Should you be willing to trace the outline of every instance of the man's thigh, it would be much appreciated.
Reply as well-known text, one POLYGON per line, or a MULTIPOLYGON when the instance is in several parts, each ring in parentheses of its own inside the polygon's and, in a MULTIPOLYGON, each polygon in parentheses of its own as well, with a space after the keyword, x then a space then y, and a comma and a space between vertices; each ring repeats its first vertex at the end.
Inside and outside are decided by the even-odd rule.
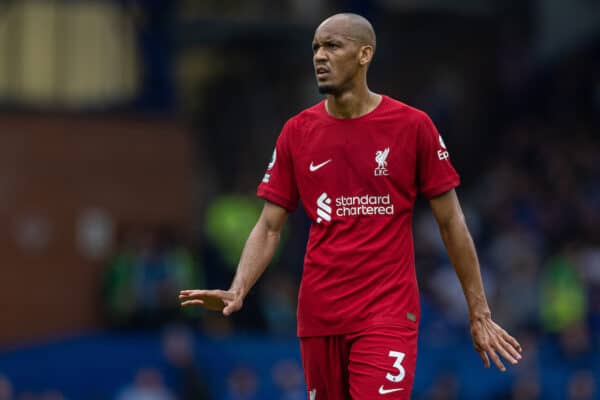
POLYGON ((348 361, 349 345, 343 336, 325 336, 323 337, 315 337, 301 338, 300 340, 302 359, 309 400, 350 400, 348 386, 348 378, 347 365, 348 361))
POLYGON ((410 399, 414 379, 417 351, 417 328, 400 326, 388 327, 373 327, 350 336, 351 343, 348 368, 349 374, 349 388, 352 400, 370 400, 374 399, 391 400, 406 400, 410 399))

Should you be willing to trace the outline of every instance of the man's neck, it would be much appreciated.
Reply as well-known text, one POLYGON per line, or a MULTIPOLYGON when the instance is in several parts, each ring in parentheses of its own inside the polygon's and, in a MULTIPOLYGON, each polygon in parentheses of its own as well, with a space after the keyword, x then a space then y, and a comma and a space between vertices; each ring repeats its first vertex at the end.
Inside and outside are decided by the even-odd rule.
POLYGON ((327 95, 326 108, 328 113, 337 118, 356 118, 367 114, 375 109, 379 104, 383 96, 370 92, 368 88, 365 87, 360 90, 351 90, 338 95, 327 95))

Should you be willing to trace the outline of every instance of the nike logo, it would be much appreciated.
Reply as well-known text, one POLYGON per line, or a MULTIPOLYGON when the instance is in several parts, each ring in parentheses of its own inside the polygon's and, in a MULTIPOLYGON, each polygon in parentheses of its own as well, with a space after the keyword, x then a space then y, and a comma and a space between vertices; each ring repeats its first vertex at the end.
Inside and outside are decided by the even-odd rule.
POLYGON ((321 168, 332 161, 332 159, 330 159, 314 166, 312 160, 311 163, 309 167, 310 172, 313 172, 321 168))
POLYGON ((382 384, 379 389, 379 393, 380 395, 384 395, 395 392, 404 390, 403 389, 403 388, 388 389, 384 389, 384 387, 382 384))

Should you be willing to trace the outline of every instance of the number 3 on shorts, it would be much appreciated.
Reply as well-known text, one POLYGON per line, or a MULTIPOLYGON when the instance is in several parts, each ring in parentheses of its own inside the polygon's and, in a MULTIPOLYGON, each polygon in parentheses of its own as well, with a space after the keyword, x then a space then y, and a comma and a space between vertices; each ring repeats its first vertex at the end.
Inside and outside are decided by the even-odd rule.
POLYGON ((405 369, 401 364, 405 357, 405 353, 394 351, 390 351, 388 356, 395 359, 394 365, 392 366, 398 370, 398 375, 392 375, 391 373, 387 373, 386 377, 389 381, 397 383, 403 380, 405 376, 405 369))

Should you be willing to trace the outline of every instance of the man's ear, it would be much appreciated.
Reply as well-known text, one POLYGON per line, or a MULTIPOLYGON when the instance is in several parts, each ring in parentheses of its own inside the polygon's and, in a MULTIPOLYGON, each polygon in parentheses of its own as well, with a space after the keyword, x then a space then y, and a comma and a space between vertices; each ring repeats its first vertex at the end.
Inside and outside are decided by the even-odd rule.
POLYGON ((374 50, 372 46, 370 45, 364 45, 366 46, 361 46, 361 47, 359 51, 359 61, 362 66, 368 65, 371 61, 373 57, 374 50))

